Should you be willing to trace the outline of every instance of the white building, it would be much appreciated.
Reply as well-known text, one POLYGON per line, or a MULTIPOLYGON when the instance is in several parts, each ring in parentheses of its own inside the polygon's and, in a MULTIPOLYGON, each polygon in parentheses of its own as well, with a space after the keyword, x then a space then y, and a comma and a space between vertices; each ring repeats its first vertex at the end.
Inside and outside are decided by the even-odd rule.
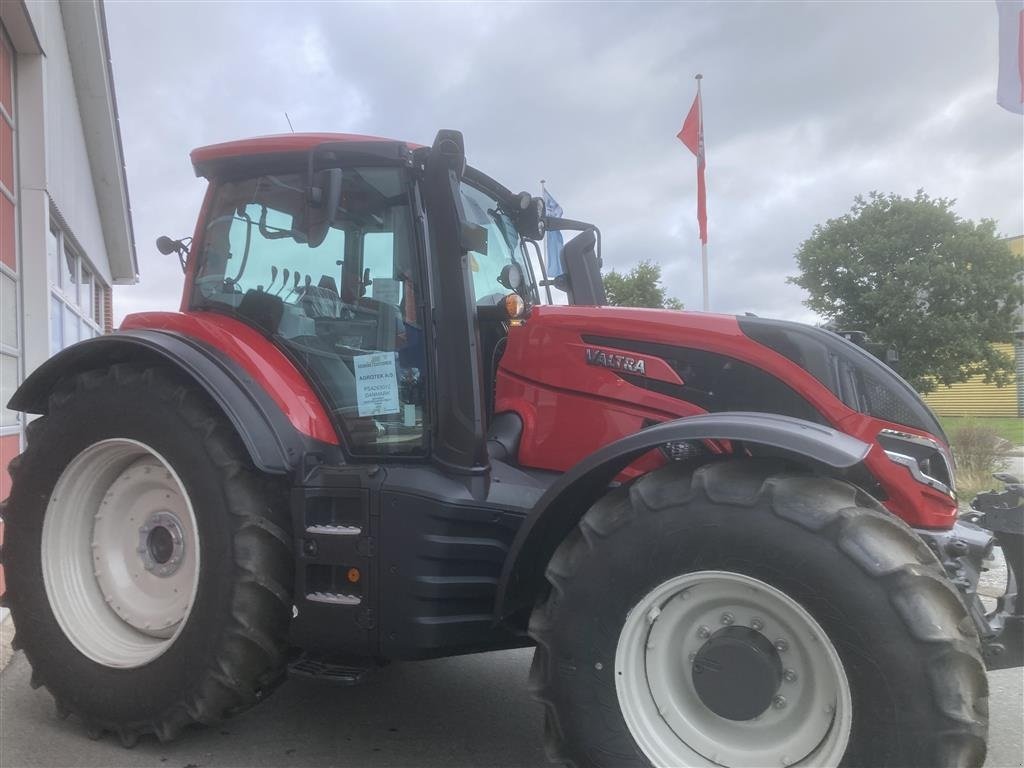
POLYGON ((19 383, 54 352, 79 340, 111 330, 111 285, 137 282, 137 265, 103 7, 97 0, 0 0, 0 500, 9 494, 8 461, 24 447, 24 417, 3 407, 19 383))

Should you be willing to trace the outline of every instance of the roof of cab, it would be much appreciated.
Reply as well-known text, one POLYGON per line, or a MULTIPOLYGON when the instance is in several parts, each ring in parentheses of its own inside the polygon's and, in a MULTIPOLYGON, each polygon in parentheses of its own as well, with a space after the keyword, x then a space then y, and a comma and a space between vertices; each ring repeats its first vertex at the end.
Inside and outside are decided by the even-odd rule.
POLYGON ((190 158, 197 175, 207 176, 212 167, 232 158, 266 154, 280 154, 305 152, 319 145, 327 143, 386 143, 406 146, 410 149, 417 149, 420 145, 414 143, 367 135, 336 133, 290 133, 286 134, 264 136, 227 142, 196 148, 190 154, 190 158))

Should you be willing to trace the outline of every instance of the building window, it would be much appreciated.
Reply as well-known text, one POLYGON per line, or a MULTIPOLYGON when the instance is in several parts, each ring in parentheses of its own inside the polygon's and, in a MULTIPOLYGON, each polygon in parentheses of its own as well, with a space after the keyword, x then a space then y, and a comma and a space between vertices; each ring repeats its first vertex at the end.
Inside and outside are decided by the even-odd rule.
POLYGON ((103 333, 104 312, 108 294, 107 288, 91 266, 60 227, 54 226, 50 231, 47 243, 47 256, 50 279, 50 351, 51 355, 79 341, 91 338, 103 333))

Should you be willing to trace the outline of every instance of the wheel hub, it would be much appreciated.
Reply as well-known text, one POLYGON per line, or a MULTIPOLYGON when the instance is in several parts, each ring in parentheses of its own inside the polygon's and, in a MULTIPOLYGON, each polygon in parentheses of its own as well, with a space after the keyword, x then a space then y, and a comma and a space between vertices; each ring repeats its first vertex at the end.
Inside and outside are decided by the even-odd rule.
POLYGON ((740 626, 729 626, 715 632, 697 652, 691 666, 692 683, 701 702, 718 716, 735 721, 751 720, 765 712, 771 705, 783 681, 784 669, 780 656, 770 640, 754 629, 740 626))
POLYGON ((727 571, 699 571, 672 578, 653 589, 634 606, 625 619, 616 650, 615 681, 620 710, 638 746, 654 765, 756 767, 797 765, 830 766, 839 764, 848 738, 852 712, 848 682, 837 653, 823 629, 798 603, 777 588, 751 577, 727 571))
POLYGON ((180 566, 185 555, 184 538, 182 527, 177 517, 169 511, 162 510, 152 514, 139 529, 139 545, 137 551, 146 570, 164 579, 174 574, 180 566))

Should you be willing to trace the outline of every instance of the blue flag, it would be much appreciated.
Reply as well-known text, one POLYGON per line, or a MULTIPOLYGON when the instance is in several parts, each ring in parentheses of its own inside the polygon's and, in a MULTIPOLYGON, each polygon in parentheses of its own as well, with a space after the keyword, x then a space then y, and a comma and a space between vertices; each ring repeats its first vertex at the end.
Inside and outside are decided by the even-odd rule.
MULTIPOLYGON (((562 231, 550 230, 546 234, 546 256, 547 260, 546 269, 548 278, 553 279, 564 272, 561 257, 563 242, 562 231)), ((563 213, 562 208, 546 189, 542 187, 546 216, 561 217, 563 213)))

